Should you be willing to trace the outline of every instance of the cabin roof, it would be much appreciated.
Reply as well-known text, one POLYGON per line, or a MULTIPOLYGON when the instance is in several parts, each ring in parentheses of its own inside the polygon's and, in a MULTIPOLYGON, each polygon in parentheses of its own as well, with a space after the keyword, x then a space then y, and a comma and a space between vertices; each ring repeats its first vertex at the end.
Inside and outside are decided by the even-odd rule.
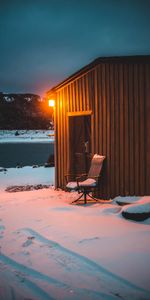
POLYGON ((99 57, 87 65, 83 67, 65 79, 49 90, 48 89, 47 94, 54 92, 58 89, 67 84, 73 80, 77 78, 87 72, 91 69, 95 67, 97 65, 101 63, 121 63, 137 63, 135 62, 142 63, 150 63, 150 55, 136 55, 132 56, 124 56, 106 57, 99 57))

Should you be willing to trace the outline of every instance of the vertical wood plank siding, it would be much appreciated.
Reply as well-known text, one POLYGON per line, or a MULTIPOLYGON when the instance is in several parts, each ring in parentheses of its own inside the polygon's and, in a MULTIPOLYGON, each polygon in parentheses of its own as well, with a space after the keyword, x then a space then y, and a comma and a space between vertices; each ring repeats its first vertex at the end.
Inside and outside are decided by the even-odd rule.
POLYGON ((65 180, 64 176, 67 172, 68 161, 69 157, 68 112, 82 112, 92 110, 92 154, 97 153, 105 155, 106 159, 103 170, 102 181, 99 192, 99 197, 105 199, 112 198, 118 195, 124 196, 131 195, 139 195, 150 194, 150 99, 150 63, 141 63, 115 62, 110 62, 108 63, 102 62, 59 87, 55 87, 57 105, 55 117, 56 127, 56 163, 57 173, 56 187, 65 188, 65 180))
POLYGON ((146 149, 145 153, 146 159, 146 194, 149 195, 150 195, 150 68, 149 64, 146 64, 145 79, 146 84, 145 93, 145 97, 143 97, 147 99, 146 104, 146 124, 145 139, 146 149))
POLYGON ((135 178, 134 174, 135 170, 134 155, 135 157, 134 148, 134 110, 134 97, 133 84, 134 78, 133 73, 134 69, 133 65, 130 65, 129 68, 129 92, 128 90, 129 96, 129 171, 130 175, 129 179, 130 193, 131 196, 134 195, 135 191, 135 178))

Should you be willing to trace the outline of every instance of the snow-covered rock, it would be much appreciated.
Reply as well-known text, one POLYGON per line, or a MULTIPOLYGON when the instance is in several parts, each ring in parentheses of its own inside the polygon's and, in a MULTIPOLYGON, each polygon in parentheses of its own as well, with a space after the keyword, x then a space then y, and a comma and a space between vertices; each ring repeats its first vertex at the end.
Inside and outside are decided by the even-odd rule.
POLYGON ((129 219, 137 221, 143 221, 150 217, 150 201, 148 202, 143 200, 141 201, 137 201, 137 203, 136 204, 126 205, 122 210, 122 216, 126 218, 127 219, 129 219))

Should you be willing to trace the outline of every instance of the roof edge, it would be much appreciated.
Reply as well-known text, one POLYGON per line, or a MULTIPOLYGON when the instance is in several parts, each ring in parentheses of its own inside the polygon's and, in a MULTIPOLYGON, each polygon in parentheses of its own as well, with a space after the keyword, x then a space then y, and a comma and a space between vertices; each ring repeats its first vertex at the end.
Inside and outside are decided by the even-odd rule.
POLYGON ((118 63, 122 62, 127 63, 131 62, 135 63, 136 61, 139 62, 145 62, 149 61, 150 63, 150 55, 128 55, 130 56, 125 56, 99 57, 94 60, 90 63, 86 65, 68 77, 46 92, 46 94, 53 93, 58 89, 67 84, 79 76, 80 76, 91 69, 92 68, 101 63, 109 63, 113 62, 118 63))

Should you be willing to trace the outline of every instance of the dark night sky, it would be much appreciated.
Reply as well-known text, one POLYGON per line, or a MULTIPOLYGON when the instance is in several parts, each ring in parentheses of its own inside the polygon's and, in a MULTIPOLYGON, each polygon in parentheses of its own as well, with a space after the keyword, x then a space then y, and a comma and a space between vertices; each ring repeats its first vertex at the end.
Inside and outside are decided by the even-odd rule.
POLYGON ((0 91, 7 92, 30 92, 37 93, 41 95, 47 90, 99 56, 133 55, 136 54, 150 54, 150 0, 72 0, 0 0, 0 91))

